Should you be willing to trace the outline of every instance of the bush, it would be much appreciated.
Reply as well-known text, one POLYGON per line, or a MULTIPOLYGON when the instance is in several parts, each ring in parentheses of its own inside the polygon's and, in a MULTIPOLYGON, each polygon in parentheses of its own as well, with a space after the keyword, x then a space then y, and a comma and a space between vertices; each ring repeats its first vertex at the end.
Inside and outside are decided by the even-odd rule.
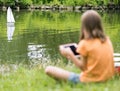
POLYGON ((9 6, 8 5, 10 6, 15 5, 15 2, 12 0, 0 0, 0 5, 2 5, 7 6, 5 5, 9 6))
POLYGON ((21 3, 23 5, 31 5, 32 4, 32 0, 20 0, 19 3, 21 3))
POLYGON ((41 4, 43 4, 43 0, 32 0, 32 3, 36 5, 37 4, 43 5, 41 4))
POLYGON ((49 5, 61 5, 70 6, 85 5, 89 5, 89 4, 94 6, 101 5, 107 5, 111 2, 117 5, 120 4, 120 0, 0 0, 0 5, 15 5, 16 1, 18 1, 17 4, 19 4, 21 6, 25 6, 34 4, 35 5, 44 5, 42 4, 49 5))
POLYGON ((54 0, 49 3, 52 5, 60 5, 62 3, 58 0, 54 0))
POLYGON ((116 4, 120 4, 120 0, 114 0, 112 1, 116 4))

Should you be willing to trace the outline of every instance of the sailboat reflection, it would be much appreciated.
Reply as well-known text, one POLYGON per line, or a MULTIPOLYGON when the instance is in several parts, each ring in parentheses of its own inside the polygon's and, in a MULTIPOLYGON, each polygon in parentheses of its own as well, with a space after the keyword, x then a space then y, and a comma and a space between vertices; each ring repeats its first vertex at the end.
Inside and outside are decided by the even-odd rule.
POLYGON ((14 33, 15 27, 15 26, 10 23, 8 24, 7 25, 7 37, 9 42, 12 41, 13 37, 12 39, 14 33))
POLYGON ((8 7, 7 14, 7 33, 8 41, 10 42, 12 39, 14 33, 15 27, 14 22, 15 24, 15 21, 12 11, 10 7, 8 7))

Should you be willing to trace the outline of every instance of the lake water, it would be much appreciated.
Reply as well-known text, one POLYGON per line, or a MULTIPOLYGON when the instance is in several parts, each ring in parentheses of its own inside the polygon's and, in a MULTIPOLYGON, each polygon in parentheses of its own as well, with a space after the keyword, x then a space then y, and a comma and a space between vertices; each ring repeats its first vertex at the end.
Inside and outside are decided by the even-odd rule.
MULTIPOLYGON (((16 20, 15 27, 9 28, 7 26, 6 21, 6 12, 2 12, 1 10, 0 15, 0 62, 3 63, 28 63, 33 60, 35 61, 33 62, 45 62, 49 60, 56 62, 61 56, 58 49, 59 45, 62 44, 74 42, 78 43, 79 42, 80 20, 81 14, 84 12, 66 12, 60 11, 62 12, 54 11, 19 11, 21 12, 13 11, 15 19, 16 20), (9 29, 11 28, 12 30, 9 29)), ((105 13, 99 12, 102 17, 104 28, 107 35, 111 38, 115 52, 120 53, 120 12, 116 12, 110 11, 112 12, 103 12, 105 13)))

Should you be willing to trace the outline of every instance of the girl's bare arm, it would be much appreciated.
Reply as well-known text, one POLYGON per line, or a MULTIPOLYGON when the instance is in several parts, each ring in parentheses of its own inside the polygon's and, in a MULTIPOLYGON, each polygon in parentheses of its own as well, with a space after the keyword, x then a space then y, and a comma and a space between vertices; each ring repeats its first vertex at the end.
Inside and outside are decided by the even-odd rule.
POLYGON ((75 56, 71 50, 70 48, 63 48, 65 49, 61 49, 60 51, 62 55, 69 59, 79 68, 83 71, 87 69, 86 67, 87 61, 86 59, 88 58, 84 57, 80 56, 82 57, 79 59, 76 57, 75 56))
POLYGON ((87 69, 86 66, 87 62, 86 58, 85 58, 81 56, 81 58, 79 59, 72 54, 71 54, 69 58, 75 65, 83 71, 87 69))

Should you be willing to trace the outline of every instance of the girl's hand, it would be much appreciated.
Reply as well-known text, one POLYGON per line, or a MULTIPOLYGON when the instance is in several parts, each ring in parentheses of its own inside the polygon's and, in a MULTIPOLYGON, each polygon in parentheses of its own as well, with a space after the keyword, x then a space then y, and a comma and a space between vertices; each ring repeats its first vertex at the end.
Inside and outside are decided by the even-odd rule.
POLYGON ((69 59, 72 59, 70 58, 74 55, 72 51, 68 46, 68 48, 60 47, 60 53, 64 56, 69 59))

